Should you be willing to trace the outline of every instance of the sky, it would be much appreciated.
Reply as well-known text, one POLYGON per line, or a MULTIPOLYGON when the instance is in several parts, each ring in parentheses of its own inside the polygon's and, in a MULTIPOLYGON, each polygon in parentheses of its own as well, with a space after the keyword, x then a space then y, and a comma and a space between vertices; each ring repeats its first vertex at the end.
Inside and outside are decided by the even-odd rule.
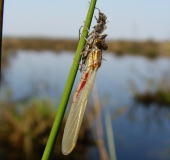
MULTIPOLYGON (((37 37, 60 38, 71 38, 78 39, 78 35, 79 29, 84 23, 88 9, 89 5, 88 0, 5 0, 4 7, 4 15, 3 34, 4 36, 21 37, 37 37)), ((96 5, 108 18, 107 28, 104 32, 108 34, 108 39, 119 40, 152 40, 161 41, 170 40, 170 0, 98 0, 96 5)), ((95 18, 93 18, 92 27, 96 24, 95 18)), ((96 9, 94 15, 98 16, 98 12, 96 9)))

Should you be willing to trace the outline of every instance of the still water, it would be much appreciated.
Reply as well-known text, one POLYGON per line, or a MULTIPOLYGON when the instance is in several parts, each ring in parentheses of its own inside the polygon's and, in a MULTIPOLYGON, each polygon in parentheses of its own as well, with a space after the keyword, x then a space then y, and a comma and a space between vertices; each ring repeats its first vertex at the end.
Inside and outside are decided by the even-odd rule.
MULTIPOLYGON (((155 60, 150 60, 141 56, 126 56, 118 57, 112 54, 104 53, 103 58, 102 65, 98 72, 96 80, 96 85, 98 89, 100 100, 107 95, 109 95, 109 102, 103 107, 109 110, 112 116, 113 117, 115 112, 119 109, 123 110, 120 115, 112 119, 112 125, 114 133, 117 160, 159 160, 170 159, 170 109, 167 107, 159 107, 155 105, 147 106, 140 104, 135 104, 133 99, 132 90, 130 86, 132 82, 135 84, 137 90, 141 92, 145 91, 147 87, 146 83, 148 79, 153 79, 158 82, 162 77, 169 72, 170 75, 170 59, 163 58, 159 58, 155 60)), ((48 97, 58 104, 73 60, 73 55, 68 52, 62 52, 58 54, 48 51, 42 53, 31 51, 19 51, 15 56, 10 58, 8 67, 3 72, 3 85, 0 94, 1 99, 5 99, 9 98, 6 94, 6 90, 10 89, 11 95, 11 100, 22 100, 26 98, 32 98, 37 97, 41 98, 48 97)), ((80 78, 81 74, 78 73, 73 90, 74 91, 80 78)), ((96 154, 96 151, 91 150, 91 154, 96 154)), ((105 144, 107 147, 107 140, 105 144)), ((95 156, 97 160, 99 157, 95 156)))

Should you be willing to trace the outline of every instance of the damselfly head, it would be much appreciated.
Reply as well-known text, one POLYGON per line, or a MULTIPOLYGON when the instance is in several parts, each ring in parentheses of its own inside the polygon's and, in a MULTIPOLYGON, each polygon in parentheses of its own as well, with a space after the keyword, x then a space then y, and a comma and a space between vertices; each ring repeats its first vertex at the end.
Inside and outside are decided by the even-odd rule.
POLYGON ((108 35, 106 34, 102 35, 100 35, 102 36, 95 39, 93 44, 97 46, 99 49, 103 50, 107 50, 108 48, 108 46, 106 42, 105 41, 105 37, 108 35))
POLYGON ((94 45, 99 45, 101 43, 101 39, 100 38, 96 38, 94 41, 94 45))

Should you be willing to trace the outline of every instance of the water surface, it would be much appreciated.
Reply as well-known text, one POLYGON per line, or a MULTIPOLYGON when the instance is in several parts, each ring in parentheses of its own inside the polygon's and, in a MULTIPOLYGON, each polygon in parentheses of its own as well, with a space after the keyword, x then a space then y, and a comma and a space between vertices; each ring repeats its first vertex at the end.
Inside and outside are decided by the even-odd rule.
MULTIPOLYGON (((170 155, 170 112, 169 108, 162 107, 162 108, 156 105, 146 106, 134 103, 133 96, 131 93, 130 83, 135 82, 137 89, 142 92, 146 89, 146 80, 150 78, 154 79, 155 81, 159 81, 165 72, 169 74, 170 68, 170 59, 163 58, 159 58, 155 60, 150 60, 141 56, 127 56, 117 57, 112 54, 104 53, 103 58, 107 60, 102 60, 102 65, 98 72, 96 83, 101 101, 106 95, 109 95, 109 100, 103 108, 109 110, 112 116, 112 120, 117 158, 119 160, 123 160, 127 159, 134 160, 156 160, 169 159, 170 155), (114 116, 116 111, 122 108, 123 112, 118 116, 114 116)), ((3 71, 3 89, 1 89, 1 98, 8 99, 9 98, 6 94, 6 89, 11 90, 11 100, 21 100, 25 98, 32 98, 36 97, 45 98, 47 97, 58 103, 60 99, 73 59, 74 55, 67 52, 61 52, 59 55, 49 51, 40 52, 30 51, 18 51, 17 55, 11 58, 9 62, 9 66, 3 71)), ((82 73, 78 73, 73 90, 74 92, 82 73)), ((90 154, 97 158, 96 151, 91 150, 90 154)), ((107 147, 106 134, 104 129, 105 144, 107 147)))

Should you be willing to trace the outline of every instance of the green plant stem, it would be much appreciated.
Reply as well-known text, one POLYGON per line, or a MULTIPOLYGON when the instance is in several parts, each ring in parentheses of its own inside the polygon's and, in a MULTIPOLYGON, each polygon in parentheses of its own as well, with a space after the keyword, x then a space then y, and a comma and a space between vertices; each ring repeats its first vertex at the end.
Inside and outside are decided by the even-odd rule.
MULTIPOLYGON (((85 26, 83 28, 82 36, 81 36, 76 52, 68 78, 62 96, 57 112, 56 117, 53 124, 49 138, 47 142, 45 150, 43 155, 42 160, 49 160, 53 149, 59 132, 60 126, 62 122, 66 108, 71 92, 74 82, 77 72, 79 65, 79 63, 81 59, 81 55, 79 54, 82 50, 86 42, 84 37, 87 37, 88 35, 87 27, 90 28, 91 23, 93 16, 94 11, 96 2, 98 0, 91 0, 91 1, 88 12, 86 18, 85 22, 85 26)), ((64 61, 63 63, 63 68, 64 66, 64 61)))

